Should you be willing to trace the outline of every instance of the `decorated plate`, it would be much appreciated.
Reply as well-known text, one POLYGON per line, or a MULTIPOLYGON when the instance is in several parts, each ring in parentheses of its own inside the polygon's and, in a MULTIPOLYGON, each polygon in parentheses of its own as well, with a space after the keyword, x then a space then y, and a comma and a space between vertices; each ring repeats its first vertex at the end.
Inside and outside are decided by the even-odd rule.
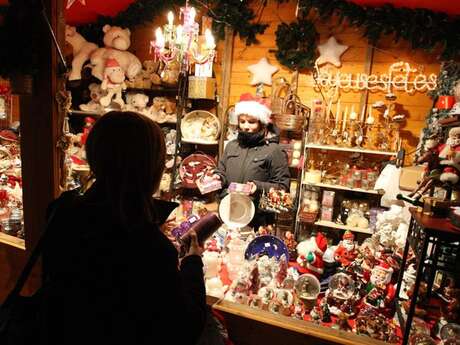
POLYGON ((289 261, 289 254, 288 249, 285 244, 280 238, 270 235, 264 235, 255 238, 249 243, 245 252, 245 259, 248 260, 258 255, 259 256, 266 255, 269 257, 275 257, 278 261, 284 253, 287 261, 289 261))

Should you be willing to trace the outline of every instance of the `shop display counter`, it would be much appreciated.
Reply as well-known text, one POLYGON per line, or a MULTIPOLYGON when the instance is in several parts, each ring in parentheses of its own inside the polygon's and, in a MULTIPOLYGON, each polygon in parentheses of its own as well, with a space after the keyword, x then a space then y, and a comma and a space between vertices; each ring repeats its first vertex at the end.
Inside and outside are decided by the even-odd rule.
POLYGON ((244 320, 240 321, 245 323, 244 319, 256 321, 277 329, 278 330, 285 330, 293 332, 313 338, 318 339, 317 344, 324 344, 323 340, 329 343, 351 345, 383 345, 387 343, 373 339, 367 336, 363 336, 348 332, 334 329, 310 322, 272 313, 247 306, 223 300, 219 301, 213 297, 207 296, 207 302, 216 310, 228 314, 234 315, 244 320))

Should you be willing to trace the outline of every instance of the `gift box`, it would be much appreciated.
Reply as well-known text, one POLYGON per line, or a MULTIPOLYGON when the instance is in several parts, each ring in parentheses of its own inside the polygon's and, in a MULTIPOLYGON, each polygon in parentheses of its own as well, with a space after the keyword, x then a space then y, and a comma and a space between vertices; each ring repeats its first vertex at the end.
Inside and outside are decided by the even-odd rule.
POLYGON ((216 92, 216 78, 205 77, 189 76, 189 82, 188 97, 192 99, 214 99, 216 92))

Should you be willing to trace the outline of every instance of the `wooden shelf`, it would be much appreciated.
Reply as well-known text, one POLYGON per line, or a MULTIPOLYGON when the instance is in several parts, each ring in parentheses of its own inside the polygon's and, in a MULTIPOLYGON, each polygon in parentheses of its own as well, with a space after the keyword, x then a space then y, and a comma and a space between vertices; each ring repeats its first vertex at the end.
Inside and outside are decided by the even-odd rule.
POLYGON ((21 239, 15 236, 8 235, 4 233, 0 232, 0 243, 3 243, 20 249, 25 250, 25 240, 23 239, 21 239))
POLYGON ((343 190, 355 192, 371 194, 377 195, 385 193, 383 192, 385 191, 377 190, 370 190, 359 188, 352 188, 340 185, 335 185, 323 183, 309 183, 303 182, 303 185, 307 185, 324 188, 333 189, 343 190))
POLYGON ((320 226, 326 227, 343 230, 349 230, 353 232, 356 232, 369 234, 373 234, 372 230, 368 228, 366 229, 344 225, 339 224, 332 222, 319 220, 314 223, 315 225, 320 226))
POLYGON ((380 151, 376 150, 372 150, 360 148, 354 147, 356 148, 343 147, 326 145, 322 145, 309 143, 304 146, 307 148, 317 149, 322 150, 332 150, 337 151, 354 152, 359 153, 374 154, 379 155, 396 156, 397 152, 380 151))
POLYGON ((213 304, 213 308, 217 310, 244 318, 254 320, 275 327, 284 329, 316 338, 339 344, 350 345, 385 345, 387 343, 373 339, 364 335, 358 335, 351 332, 337 330, 326 326, 322 326, 312 322, 295 319, 294 318, 272 313, 247 306, 223 300, 213 304))
POLYGON ((98 112, 94 112, 79 110, 70 110, 70 113, 73 115, 90 116, 97 116, 99 117, 103 115, 103 114, 98 112))
POLYGON ((156 93, 173 93, 177 94, 179 88, 174 86, 170 87, 166 87, 161 85, 155 85, 150 88, 127 88, 125 92, 127 93, 131 92, 146 93, 151 93, 149 94, 156 93))

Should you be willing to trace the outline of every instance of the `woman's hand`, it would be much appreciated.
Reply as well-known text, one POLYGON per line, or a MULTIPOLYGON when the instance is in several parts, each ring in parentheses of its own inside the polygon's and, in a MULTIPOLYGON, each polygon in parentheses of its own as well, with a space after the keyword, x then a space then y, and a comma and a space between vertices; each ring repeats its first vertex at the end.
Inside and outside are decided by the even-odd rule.
POLYGON ((195 231, 191 230, 188 232, 188 236, 190 236, 190 245, 188 251, 185 256, 196 255, 197 255, 201 256, 204 250, 203 248, 198 242, 197 236, 195 231))
POLYGON ((218 181, 222 181, 222 180, 221 176, 217 174, 213 174, 212 177, 212 179, 218 181))

